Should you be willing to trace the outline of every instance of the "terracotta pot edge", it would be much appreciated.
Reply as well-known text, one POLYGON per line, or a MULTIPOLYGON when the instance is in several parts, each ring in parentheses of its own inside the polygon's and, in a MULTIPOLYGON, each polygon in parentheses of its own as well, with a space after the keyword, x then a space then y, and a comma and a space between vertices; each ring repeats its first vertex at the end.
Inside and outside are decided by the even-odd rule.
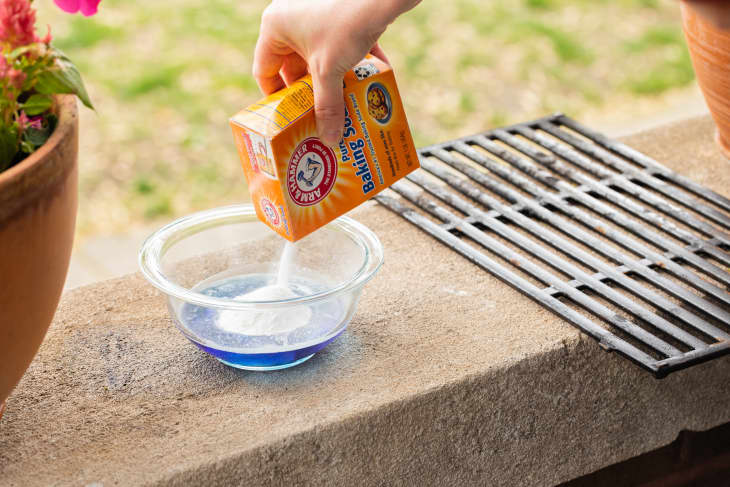
POLYGON ((722 96, 728 85, 723 82, 730 71, 730 66, 718 59, 718 49, 723 49, 724 54, 730 45, 730 30, 722 30, 714 25, 700 15, 688 1, 684 0, 680 3, 683 30, 692 62, 697 81, 715 124, 715 141, 721 154, 730 159, 730 102, 722 96), (708 46, 712 46, 716 51, 710 50, 708 46))
MULTIPOLYGON (((35 152, 15 166, 5 171, 0 174, 0 224, 11 219, 24 208, 32 204, 53 187, 64 181, 66 176, 76 165, 76 157, 68 158, 56 156, 58 147, 68 147, 69 143, 76 144, 78 120, 78 114, 75 95, 55 95, 58 102, 58 124, 48 141, 35 152), (20 186, 27 186, 21 197, 17 194, 20 186)), ((75 152, 75 147, 70 150, 75 152)))

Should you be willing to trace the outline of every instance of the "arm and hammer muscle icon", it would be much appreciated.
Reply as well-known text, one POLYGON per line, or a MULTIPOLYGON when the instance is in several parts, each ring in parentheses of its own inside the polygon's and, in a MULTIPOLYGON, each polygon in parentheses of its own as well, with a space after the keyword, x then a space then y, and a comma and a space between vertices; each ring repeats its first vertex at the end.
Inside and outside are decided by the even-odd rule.
POLYGON ((305 183, 308 187, 312 187, 315 184, 313 183, 322 170, 322 163, 319 161, 311 157, 307 157, 306 165, 305 169, 300 170, 297 175, 297 180, 305 183), (309 174, 305 176, 305 170, 309 174))

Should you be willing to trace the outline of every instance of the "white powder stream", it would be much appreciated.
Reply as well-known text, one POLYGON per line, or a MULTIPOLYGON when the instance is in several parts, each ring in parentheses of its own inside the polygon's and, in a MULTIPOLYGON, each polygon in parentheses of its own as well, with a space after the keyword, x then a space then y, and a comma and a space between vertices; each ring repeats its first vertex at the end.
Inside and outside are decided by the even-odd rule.
POLYGON ((276 286, 283 288, 289 289, 289 283, 291 276, 293 266, 294 258, 296 254, 296 246, 291 242, 287 241, 282 252, 280 259, 277 277, 277 281, 276 286))
MULTIPOLYGON (((216 325, 227 332, 238 333, 244 333, 250 335, 266 335, 284 333, 305 325, 311 320, 312 310, 308 307, 298 306, 288 309, 254 310, 239 311, 235 310, 224 310, 219 313, 216 325)), ((293 243, 286 241, 279 263, 276 284, 268 285, 247 293, 237 296, 232 299, 251 301, 271 301, 295 298, 297 294, 292 291, 289 283, 292 275, 294 258, 296 254, 296 247, 293 243)))

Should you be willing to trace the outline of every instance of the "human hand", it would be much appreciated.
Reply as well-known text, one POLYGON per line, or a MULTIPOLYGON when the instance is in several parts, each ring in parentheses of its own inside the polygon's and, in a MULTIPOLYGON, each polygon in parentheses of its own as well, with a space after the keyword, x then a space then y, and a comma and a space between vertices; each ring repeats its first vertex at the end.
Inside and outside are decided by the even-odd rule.
POLYGON ((317 129, 320 140, 329 145, 336 145, 342 137, 344 118, 343 76, 351 69, 369 52, 387 62, 386 56, 376 42, 386 28, 397 16, 415 6, 421 0, 274 0, 264 11, 254 57, 253 74, 263 94, 270 94, 297 80, 308 72, 312 74, 317 129))

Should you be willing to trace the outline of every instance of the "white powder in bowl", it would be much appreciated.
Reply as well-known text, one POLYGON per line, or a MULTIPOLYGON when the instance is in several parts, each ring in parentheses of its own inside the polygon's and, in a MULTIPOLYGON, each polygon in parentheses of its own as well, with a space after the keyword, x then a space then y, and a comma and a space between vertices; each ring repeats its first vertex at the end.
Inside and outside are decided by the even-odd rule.
MULTIPOLYGON (((284 333, 308 324, 313 314, 309 306, 299 306, 292 308, 261 310, 224 310, 219 313, 216 323, 217 327, 232 333, 241 333, 249 335, 268 335, 284 333)), ((276 284, 262 287, 254 291, 238 296, 234 299, 250 301, 280 300, 298 297, 290 288, 276 284)))

